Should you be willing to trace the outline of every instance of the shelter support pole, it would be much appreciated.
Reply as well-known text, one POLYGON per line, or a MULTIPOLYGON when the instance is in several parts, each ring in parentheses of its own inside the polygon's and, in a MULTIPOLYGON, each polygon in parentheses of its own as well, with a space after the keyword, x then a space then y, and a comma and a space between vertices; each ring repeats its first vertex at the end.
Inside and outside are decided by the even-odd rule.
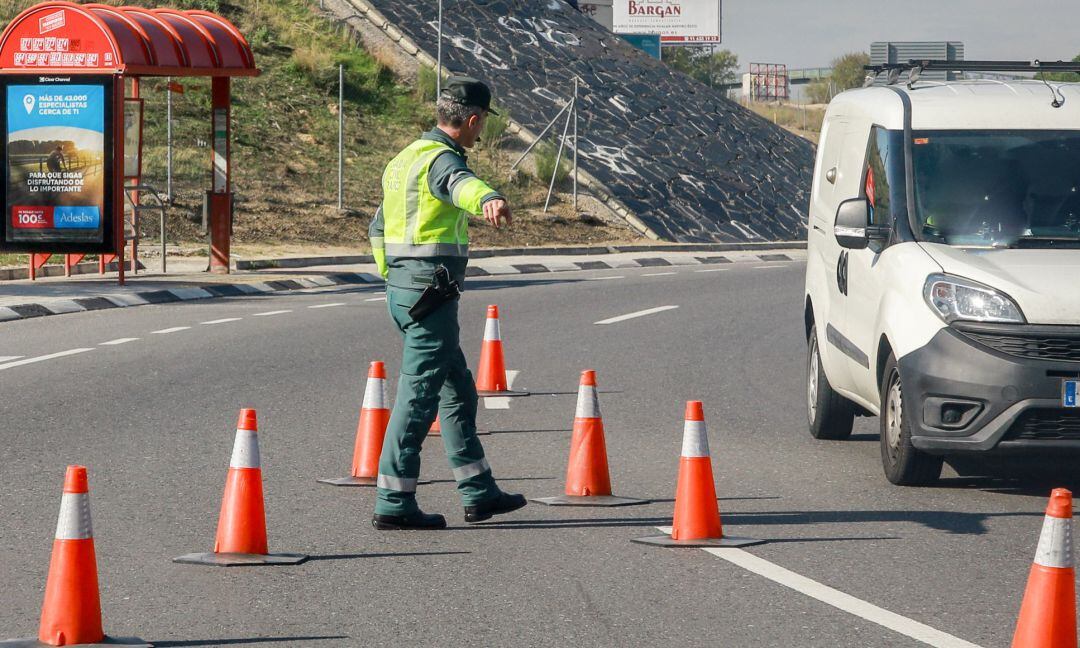
POLYGON ((218 274, 228 274, 230 270, 230 256, 232 221, 232 200, 230 180, 230 103, 231 82, 229 77, 213 77, 212 82, 213 133, 213 185, 210 204, 210 272, 218 274))
MULTIPOLYGON (((131 217, 131 225, 132 229, 130 269, 132 274, 138 274, 138 250, 140 226, 139 221, 139 211, 137 207, 140 203, 139 191, 130 191, 131 217)), ((140 98, 141 94, 140 79, 137 77, 131 77, 131 97, 135 99, 140 98)), ((131 182, 132 186, 141 184, 141 178, 134 178, 131 182)), ((121 166, 126 169, 126 164, 121 166)))

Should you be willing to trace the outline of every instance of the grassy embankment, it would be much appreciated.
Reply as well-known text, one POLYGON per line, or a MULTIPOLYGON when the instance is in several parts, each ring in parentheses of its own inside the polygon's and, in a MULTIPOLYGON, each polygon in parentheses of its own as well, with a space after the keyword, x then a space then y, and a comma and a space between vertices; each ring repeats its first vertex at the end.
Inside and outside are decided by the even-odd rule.
MULTIPOLYGON (((252 44, 262 76, 233 81, 233 176, 236 199, 233 253, 242 256, 367 250, 367 225, 378 204, 382 167, 397 151, 433 124, 434 73, 421 74, 414 88, 405 85, 363 49, 362 43, 340 25, 319 15, 317 0, 248 0, 232 3, 221 0, 174 0, 172 6, 218 11, 237 24, 252 44), (338 64, 345 68, 345 118, 346 124, 345 211, 337 211, 338 64)), ((564 195, 555 200, 552 214, 541 213, 547 183, 523 172, 507 177, 511 160, 502 131, 506 125, 492 120, 490 134, 469 159, 474 169, 507 195, 515 209, 515 228, 498 232, 480 224, 471 230, 475 245, 533 245, 633 240, 631 231, 609 226, 594 218, 575 216, 564 195)), ((177 242, 184 254, 206 254, 205 237, 200 233, 202 196, 210 184, 210 96, 208 79, 182 79, 184 94, 174 94, 173 199, 167 226, 170 243, 177 242)), ((165 79, 144 79, 141 93, 145 100, 144 181, 164 192, 166 184, 165 79)), ((0 2, 0 25, 34 2, 26 0, 0 2)), ((143 232, 150 244, 157 239, 157 224, 147 222, 143 232)), ((23 264, 26 257, 0 255, 0 265, 23 264)), ((160 2, 136 0, 126 4, 162 6, 160 2)))

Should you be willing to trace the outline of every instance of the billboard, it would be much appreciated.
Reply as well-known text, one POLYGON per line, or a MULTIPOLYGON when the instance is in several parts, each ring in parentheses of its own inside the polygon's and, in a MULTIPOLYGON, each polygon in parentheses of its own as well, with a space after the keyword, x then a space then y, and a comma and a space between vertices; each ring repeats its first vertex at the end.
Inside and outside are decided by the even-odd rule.
POLYGON ((112 80, 107 77, 5 77, 0 83, 0 118, 3 128, 3 218, 0 224, 0 248, 14 251, 85 252, 111 251, 114 246, 111 191, 112 173, 112 80))
POLYGON ((659 34, 663 45, 700 45, 719 44, 721 40, 721 0, 613 0, 613 31, 620 34, 659 34))

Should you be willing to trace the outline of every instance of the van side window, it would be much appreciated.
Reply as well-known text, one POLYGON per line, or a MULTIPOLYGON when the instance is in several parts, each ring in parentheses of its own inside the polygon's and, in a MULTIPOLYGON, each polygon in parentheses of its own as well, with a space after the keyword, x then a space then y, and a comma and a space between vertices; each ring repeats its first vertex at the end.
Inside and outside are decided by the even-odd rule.
POLYGON ((863 194, 869 200, 871 209, 871 221, 872 225, 887 226, 891 224, 891 218, 890 181, 888 171, 891 160, 890 156, 894 154, 893 148, 890 144, 889 131, 876 126, 871 129, 868 148, 867 165, 863 177, 863 194))

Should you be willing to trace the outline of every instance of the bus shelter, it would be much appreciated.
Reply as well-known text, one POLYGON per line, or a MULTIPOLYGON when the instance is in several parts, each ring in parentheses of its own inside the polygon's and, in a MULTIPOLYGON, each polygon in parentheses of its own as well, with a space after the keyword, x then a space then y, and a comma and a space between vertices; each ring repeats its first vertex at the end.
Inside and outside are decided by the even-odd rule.
POLYGON ((231 78, 258 75, 252 50, 239 29, 221 16, 208 12, 46 1, 19 14, 0 34, 0 131, 2 135, 0 198, 4 211, 0 224, 0 251, 31 253, 31 273, 53 254, 66 254, 67 269, 87 254, 101 254, 101 268, 113 260, 118 261, 120 283, 124 281, 125 252, 136 264, 138 208, 132 208, 132 235, 125 226, 124 194, 141 185, 142 102, 138 96, 143 77, 211 77, 212 103, 210 119, 212 179, 208 197, 211 272, 229 273, 232 209, 230 130, 231 78))

